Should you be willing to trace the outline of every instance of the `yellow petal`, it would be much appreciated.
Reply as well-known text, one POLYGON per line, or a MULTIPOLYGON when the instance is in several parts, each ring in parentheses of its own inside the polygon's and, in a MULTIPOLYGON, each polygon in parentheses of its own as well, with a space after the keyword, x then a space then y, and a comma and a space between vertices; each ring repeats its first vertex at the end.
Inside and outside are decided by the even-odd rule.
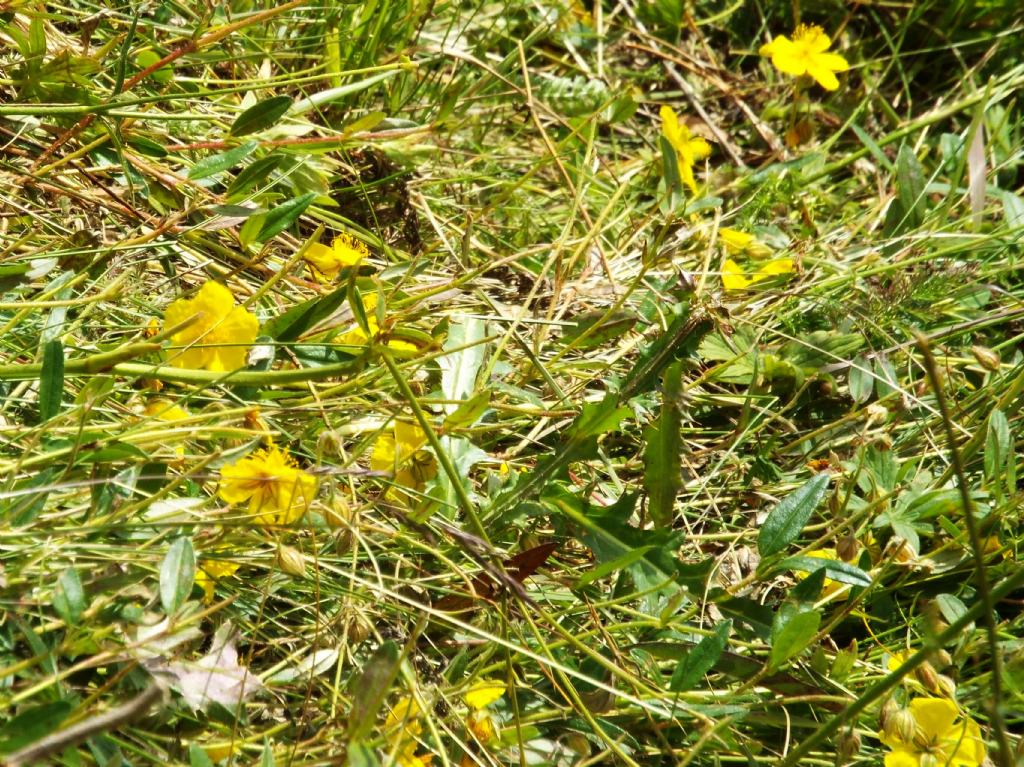
POLYGON ((920 767, 920 754, 905 746, 900 746, 895 750, 887 754, 884 759, 884 763, 885 767, 920 767))
POLYGON ((835 75, 831 70, 811 65, 807 69, 807 74, 811 76, 817 83, 827 90, 832 91, 837 90, 839 86, 839 82, 835 75))
POLYGON ((792 258, 778 258, 767 262, 760 266, 757 272, 761 277, 765 277, 783 274, 791 273, 795 271, 795 266, 792 258))
POLYGON ((806 52, 795 44, 787 42, 776 46, 772 54, 772 63, 780 71, 790 75, 799 76, 807 73, 807 59, 806 52))
POLYGON ((704 159, 710 155, 712 149, 709 143, 704 139, 700 137, 692 137, 688 142, 691 155, 696 160, 704 159))
POLYGON ((718 236, 724 245, 730 252, 741 253, 754 241, 754 235, 734 229, 723 227, 718 230, 718 236))
POLYGON ((662 105, 659 111, 659 115, 662 122, 662 132, 668 142, 677 150, 682 141, 682 135, 680 129, 680 125, 677 114, 668 105, 662 105))
POLYGON ((231 310, 234 305, 234 297, 226 287, 217 282, 207 281, 201 288, 193 301, 194 308, 206 315, 211 324, 214 324, 215 320, 226 316, 231 310))
POLYGON ((927 740, 938 739, 949 732, 959 714, 956 705, 948 699, 926 697, 928 698, 916 698, 910 702, 910 710, 919 728, 927 740))
POLYGON ((506 688, 504 684, 496 682, 483 682, 476 685, 465 694, 465 700, 468 706, 474 709, 481 709, 500 699, 505 694, 506 688))
POLYGON ((730 259, 726 259, 723 266, 721 275, 723 286, 728 291, 739 291, 747 288, 752 282, 744 273, 737 263, 730 259))
POLYGON ((780 47, 793 44, 786 35, 779 35, 772 40, 772 41, 761 46, 759 50, 759 55, 764 57, 773 56, 780 47))

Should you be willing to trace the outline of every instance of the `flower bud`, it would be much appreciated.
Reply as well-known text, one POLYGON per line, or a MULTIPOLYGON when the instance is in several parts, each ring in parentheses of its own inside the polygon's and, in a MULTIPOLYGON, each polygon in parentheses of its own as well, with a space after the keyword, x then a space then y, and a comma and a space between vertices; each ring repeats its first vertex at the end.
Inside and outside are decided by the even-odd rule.
POLYGON ((940 688, 939 676, 932 665, 926 661, 916 668, 914 672, 917 679, 927 690, 934 692, 939 692, 940 688))
POLYGON ((894 716, 901 708, 893 698, 890 697, 885 700, 881 707, 879 715, 879 725, 880 729, 889 734, 892 726, 891 722, 894 716))
POLYGON ((837 555, 845 562, 852 562, 857 558, 860 548, 858 541, 854 535, 851 533, 844 536, 837 541, 836 548, 837 555))
POLYGON ((290 546, 279 544, 277 549, 276 562, 278 568, 284 572, 297 577, 301 577, 305 575, 305 561, 303 555, 296 549, 290 546))
POLYGON ((844 764, 850 761, 860 752, 862 743, 861 736, 856 730, 851 729, 846 732, 841 734, 837 740, 836 748, 837 752, 837 764, 844 764))
POLYGON ((908 709, 902 708, 897 708, 887 721, 885 731, 889 737, 904 743, 912 743, 915 736, 917 725, 912 713, 908 709))
POLYGON ((1000 355, 995 351, 989 348, 979 345, 975 345, 970 348, 972 354, 980 366, 984 369, 991 372, 999 370, 1001 363, 1000 355))

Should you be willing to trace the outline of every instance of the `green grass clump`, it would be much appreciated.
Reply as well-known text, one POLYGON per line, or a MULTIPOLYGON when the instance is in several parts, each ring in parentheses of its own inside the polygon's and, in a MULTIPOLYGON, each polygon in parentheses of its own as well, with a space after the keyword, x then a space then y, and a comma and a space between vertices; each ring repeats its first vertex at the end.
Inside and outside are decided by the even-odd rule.
POLYGON ((0 3, 0 758, 9 764, 581 765, 1016 764, 1024 748, 1018 438, 1024 389, 1020 89, 1024 82, 1024 21, 1013 2, 801 3, 400 3, 82 4, 0 3), (801 45, 804 23, 828 33, 837 88, 816 65, 799 77, 761 47, 784 36, 801 45))

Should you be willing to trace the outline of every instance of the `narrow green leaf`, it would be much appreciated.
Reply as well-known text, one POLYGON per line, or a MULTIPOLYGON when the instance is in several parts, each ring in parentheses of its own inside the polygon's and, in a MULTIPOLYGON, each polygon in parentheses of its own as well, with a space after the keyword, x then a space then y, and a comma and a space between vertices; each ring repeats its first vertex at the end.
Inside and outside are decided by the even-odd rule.
POLYGON ((907 144, 903 144, 900 149, 897 157, 896 170, 896 185, 897 197, 902 214, 902 220, 898 228, 900 232, 917 228, 923 223, 927 201, 924 194, 925 186, 924 171, 912 148, 907 144))
POLYGON ((264 181, 281 165, 285 158, 283 154, 270 154, 251 163, 239 171, 226 190, 226 196, 228 200, 236 201, 264 181))
POLYGON ((190 767, 214 767, 214 764, 207 754, 205 750, 196 743, 191 743, 188 750, 189 762, 190 767))
POLYGON ((265 742, 260 761, 259 763, 260 767, 276 767, 276 763, 273 752, 269 742, 265 742))
POLYGON ((55 585, 52 604, 59 617, 70 625, 77 624, 85 608, 85 595, 79 574, 75 568, 69 567, 60 574, 55 585))
POLYGON ((343 286, 326 295, 306 301, 291 308, 283 314, 268 321, 262 329, 264 334, 277 341, 283 343, 295 341, 322 320, 330 316, 340 308, 347 298, 347 286, 343 286))
POLYGON ((638 318, 633 312, 626 310, 618 310, 609 314, 604 309, 580 314, 574 317, 574 323, 565 328, 560 339, 561 343, 580 349, 588 349, 603 345, 627 333, 636 325, 638 318))
POLYGON ((702 677, 712 669, 718 661, 725 649, 732 624, 732 620, 726 620, 718 624, 714 634, 702 638, 677 665, 670 680, 669 689, 674 692, 682 692, 692 689, 702 677))
POLYGON ((658 421, 645 429, 644 470, 643 484, 649 495, 648 511, 656 527, 671 527, 675 500, 682 483, 681 466, 682 439, 681 434, 682 363, 677 361, 666 368, 663 379, 662 406, 658 421))
POLYGON ((823 589, 826 576, 824 568, 820 568, 812 572, 789 591, 789 598, 795 602, 816 602, 820 597, 823 589))
POLYGON ((162 606, 168 615, 173 614, 185 601, 191 591, 194 582, 196 562, 191 539, 181 537, 172 543, 162 563, 160 570, 160 593, 162 606))
POLYGON ((572 440, 587 440, 617 430, 622 420, 631 414, 631 410, 626 407, 617 407, 617 397, 609 395, 599 402, 584 404, 580 414, 569 428, 568 434, 572 440))
POLYGON ((226 151, 203 158, 189 169, 187 177, 191 180, 199 180, 228 170, 242 161, 258 147, 258 143, 254 141, 249 141, 226 151))
POLYGON ((64 369, 65 359, 62 343, 58 340, 47 341, 43 346, 42 365, 40 376, 39 399, 39 414, 41 422, 45 422, 56 416, 59 411, 62 402, 64 387, 64 369))
POLYGON ((986 478, 991 482, 997 480, 1007 458, 1011 453, 1013 443, 1009 423, 1003 411, 997 408, 991 412, 988 421, 984 454, 984 469, 986 478))
POLYGON ((292 99, 286 96, 275 96, 257 103, 245 110, 236 118, 229 131, 229 135, 237 137, 254 133, 273 126, 282 117, 286 114, 293 104, 292 99))
POLYGON ((779 568, 813 573, 824 569, 825 576, 835 581, 846 583, 856 586, 865 587, 871 584, 871 577, 858 567, 841 560, 835 560, 809 556, 792 556, 780 563, 779 568))
POLYGON ((393 640, 387 640, 377 650, 364 666, 353 688, 352 705, 349 715, 347 730, 350 742, 357 742, 363 740, 373 727, 385 698, 399 670, 401 655, 398 645, 393 640))
POLYGON ((256 241, 263 242, 283 231, 293 224, 309 206, 317 196, 316 192, 311 192, 287 201, 269 211, 265 216, 262 227, 256 237, 256 241))
POLYGON ((811 607, 805 607, 786 603, 781 606, 773 622, 771 636, 771 647, 768 665, 770 669, 777 669, 782 663, 796 655, 806 648, 817 632, 821 619, 821 613, 811 607))
POLYGON ((830 478, 828 472, 820 472, 785 498, 769 513, 762 526, 758 536, 758 551, 762 557, 770 556, 783 550, 797 538, 811 516, 826 494, 830 478))
POLYGON ((347 763, 348 767, 379 767, 380 763, 377 757, 375 750, 362 741, 357 741, 349 744, 347 748, 347 763))

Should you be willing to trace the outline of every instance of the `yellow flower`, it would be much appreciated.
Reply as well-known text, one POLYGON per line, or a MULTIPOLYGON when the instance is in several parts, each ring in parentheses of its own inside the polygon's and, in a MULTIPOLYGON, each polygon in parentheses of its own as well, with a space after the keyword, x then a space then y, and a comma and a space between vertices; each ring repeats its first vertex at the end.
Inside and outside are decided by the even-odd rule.
POLYGON ((882 743, 892 749, 885 757, 884 767, 978 767, 986 759, 986 748, 981 736, 979 726, 969 717, 964 717, 958 724, 959 711, 954 703, 946 699, 929 697, 912 699, 909 709, 915 723, 913 736, 908 739, 896 732, 889 734, 883 731, 877 734, 882 743))
MULTIPOLYGON (((839 601, 846 600, 849 596, 849 589, 844 590, 845 584, 826 577, 824 581, 822 592, 822 598, 827 598, 838 592, 843 591, 843 593, 838 597, 839 601)), ((838 554, 834 548, 827 548, 808 552, 806 556, 814 558, 835 561, 839 561, 838 554)), ((810 573, 799 572, 796 577, 801 580, 805 579, 810 573)))
POLYGON ((232 576, 241 567, 238 563, 221 559, 211 560, 205 559, 200 561, 195 574, 195 583, 201 587, 204 592, 204 602, 208 604, 213 601, 215 584, 218 580, 232 576))
POLYGON ((465 700, 470 709, 466 722, 467 728, 480 743, 486 744, 495 739, 496 735, 496 727, 493 717, 485 710, 487 706, 495 702, 503 696, 506 688, 504 684, 491 681, 484 681, 476 685, 465 694, 465 700))
POLYGON ((427 443, 426 433, 417 425, 395 420, 391 432, 382 432, 375 441, 370 460, 370 467, 373 471, 392 472, 395 484, 420 491, 437 473, 437 465, 434 456, 422 449, 427 443))
POLYGON ((193 369, 207 369, 211 371, 231 371, 245 366, 248 348, 255 340, 259 327, 258 319, 244 307, 234 306, 234 298, 228 289, 215 282, 206 282, 193 299, 179 299, 171 303, 165 311, 164 329, 178 325, 194 317, 198 317, 194 322, 171 336, 171 342, 176 347, 168 362, 175 367, 193 369))
POLYGON ((696 161, 706 158, 710 155, 711 147, 705 139, 692 135, 687 125, 679 121, 677 114, 668 105, 663 105, 660 110, 660 115, 662 122, 662 133, 670 145, 675 149, 681 178, 695 196, 698 190, 693 171, 696 161))
POLYGON ((771 249, 757 240, 753 234, 730 228, 723 227, 718 230, 718 236, 728 252, 737 255, 748 255, 755 258, 765 258, 772 254, 771 249))
POLYGON ((769 43, 762 46, 759 52, 761 56, 770 56, 775 67, 784 73, 796 76, 808 75, 828 90, 837 90, 839 83, 834 73, 848 71, 849 65, 845 58, 840 55, 826 52, 832 43, 822 28, 815 25, 799 25, 794 32, 792 40, 782 34, 769 43))
POLYGON ((399 767, 427 767, 432 762, 432 754, 415 755, 418 746, 416 739, 422 732, 422 725, 419 720, 421 713, 420 707, 412 697, 403 697, 390 710, 385 722, 385 730, 390 731, 391 735, 397 743, 398 749, 396 756, 396 761, 399 767))
POLYGON ((792 258, 778 258, 761 264, 754 270, 748 273, 743 270, 734 260, 728 259, 724 262, 721 274, 723 286, 727 291, 737 291, 746 289, 755 283, 778 275, 792 273, 795 269, 792 258))
POLYGON ((292 523, 303 515, 312 501, 316 491, 316 478, 298 468, 293 458, 275 446, 271 445, 222 468, 218 493, 221 498, 229 503, 249 502, 249 510, 254 516, 257 523, 265 525, 283 525, 292 523))
POLYGON ((346 234, 342 233, 337 236, 329 247, 319 243, 314 243, 309 246, 303 256, 315 277, 322 282, 328 282, 334 280, 343 268, 356 266, 369 255, 366 245, 346 234))
MULTIPOLYGON (((367 315, 368 334, 357 323, 345 333, 338 337, 337 342, 341 345, 362 347, 367 345, 372 337, 375 341, 381 334, 375 311, 377 297, 376 293, 369 293, 361 296, 367 315)), ((388 339, 387 344, 388 348, 400 351, 418 351, 418 347, 409 342, 396 339, 388 339)))

